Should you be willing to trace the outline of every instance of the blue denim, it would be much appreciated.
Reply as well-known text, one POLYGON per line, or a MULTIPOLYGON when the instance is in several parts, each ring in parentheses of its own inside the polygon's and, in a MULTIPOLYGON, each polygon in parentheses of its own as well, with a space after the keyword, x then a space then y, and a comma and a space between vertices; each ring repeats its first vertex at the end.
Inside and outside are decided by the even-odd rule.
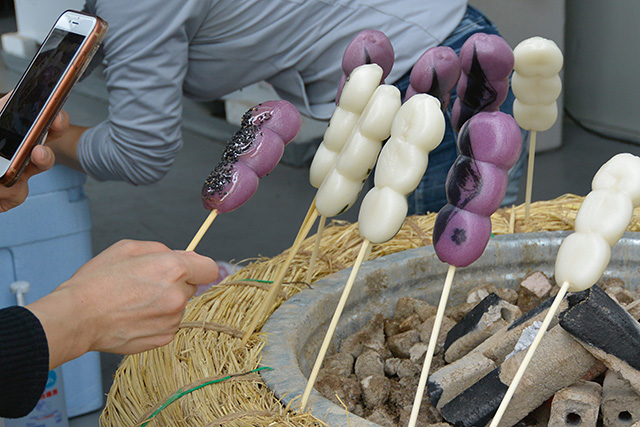
MULTIPOLYGON (((443 140, 439 146, 429 154, 429 163, 428 168, 417 188, 409 197, 409 215, 439 211, 447 202, 445 183, 448 172, 458 156, 456 145, 457 133, 452 126, 451 115, 452 106, 456 97, 455 87, 452 92, 451 101, 445 113, 446 119, 446 130, 443 140)), ((454 31, 441 45, 451 47, 458 55, 464 42, 474 33, 499 34, 495 25, 479 11, 469 5, 466 13, 458 26, 454 31)), ((516 201, 518 195, 519 179, 527 162, 528 154, 528 131, 523 131, 523 146, 521 154, 516 164, 509 172, 509 185, 502 205, 510 205, 516 201)), ((510 88, 507 98, 499 110, 508 114, 513 115, 512 105, 515 98, 510 88)), ((403 99, 409 84, 410 70, 398 81, 394 85, 400 89, 403 99)))

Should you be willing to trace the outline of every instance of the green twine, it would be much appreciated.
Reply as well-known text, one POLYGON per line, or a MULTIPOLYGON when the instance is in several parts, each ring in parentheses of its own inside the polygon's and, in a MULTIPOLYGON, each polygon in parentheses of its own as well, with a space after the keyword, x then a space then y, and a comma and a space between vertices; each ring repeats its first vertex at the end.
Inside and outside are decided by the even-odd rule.
POLYGON ((250 281, 262 283, 267 283, 271 284, 274 282, 272 281, 267 280, 253 279, 241 279, 241 281, 250 281))
POLYGON ((273 370, 273 368, 267 367, 261 367, 244 373, 232 374, 219 379, 213 380, 202 384, 185 391, 179 390, 167 399, 155 412, 150 415, 147 419, 140 427, 145 427, 151 420, 153 418, 164 409, 177 400, 182 397, 192 392, 209 385, 219 383, 235 377, 257 372, 264 370, 273 370))

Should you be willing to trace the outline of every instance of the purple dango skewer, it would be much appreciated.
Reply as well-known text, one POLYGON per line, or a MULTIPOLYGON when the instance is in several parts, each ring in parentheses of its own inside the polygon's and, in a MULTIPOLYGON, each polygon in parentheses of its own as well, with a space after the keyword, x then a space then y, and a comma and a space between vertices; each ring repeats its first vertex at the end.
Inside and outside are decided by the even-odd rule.
POLYGON ((233 211, 248 201, 256 191, 258 179, 266 175, 275 168, 283 154, 285 145, 293 139, 301 127, 301 118, 296 108, 287 101, 278 100, 261 103, 246 112, 241 121, 241 127, 228 142, 221 161, 206 179, 202 189, 203 206, 208 210, 216 210, 220 213, 233 211), (244 180, 248 182, 237 182, 244 180))
MULTIPOLYGON (((511 115, 500 112, 480 112, 469 119, 462 127, 458 136, 458 148, 461 154, 448 173, 446 187, 448 203, 437 213, 433 231, 433 246, 438 258, 449 265, 435 319, 429 343, 435 343, 439 334, 456 268, 465 267, 476 261, 483 254, 491 235, 491 215, 500 205, 506 192, 507 172, 516 162, 522 143, 519 127, 511 115)), ((418 416, 432 360, 434 349, 430 346, 425 357, 408 427, 414 427, 418 416)))
POLYGON ((469 37, 462 46, 459 57, 462 72, 456 90, 457 96, 452 109, 452 118, 455 130, 459 130, 470 117, 482 111, 497 111, 506 98, 509 87, 508 78, 514 68, 514 54, 507 42, 501 37, 493 34, 477 33, 469 37))
POLYGON ((186 249, 188 251, 193 251, 208 229, 218 213, 230 212, 244 204, 257 190, 259 179, 273 170, 282 156, 285 147, 299 132, 301 125, 301 117, 296 108, 285 100, 276 100, 261 103, 248 110, 241 119, 241 126, 227 143, 221 160, 206 179, 201 191, 202 204, 210 213, 186 249))
POLYGON ((439 99, 442 111, 447 110, 451 96, 451 92, 458 82, 461 73, 460 62, 458 57, 454 50, 449 47, 443 46, 431 47, 421 56, 413 67, 410 76, 410 84, 406 92, 405 100, 410 99, 414 95, 418 93, 425 93, 433 96, 439 99))
POLYGON ((382 69, 383 72, 380 84, 382 84, 391 71, 394 64, 395 55, 393 47, 389 39, 384 32, 378 30, 368 29, 360 32, 355 36, 347 46, 343 55, 342 62, 342 68, 343 72, 338 87, 336 98, 336 103, 338 103, 342 89, 348 77, 354 69, 361 65, 370 64, 378 64, 382 69))
MULTIPOLYGON (((522 143, 519 127, 512 116, 501 112, 482 112, 475 115, 463 125, 458 138, 458 147, 460 154, 448 174, 446 185, 448 204, 444 207, 452 206, 489 218, 501 204, 505 194, 508 181, 508 171, 516 162, 522 143)), ((459 261, 455 249, 447 240, 447 236, 456 236, 452 229, 460 227, 454 220, 459 213, 448 208, 437 215, 434 227, 433 243, 436 254, 442 261, 457 267, 465 267, 476 260, 461 256, 459 261)), ((458 246, 478 245, 477 250, 471 252, 481 255, 488 241, 491 232, 490 227, 484 235, 460 242, 458 246)), ((472 236, 478 236, 469 230, 464 230, 472 236)))

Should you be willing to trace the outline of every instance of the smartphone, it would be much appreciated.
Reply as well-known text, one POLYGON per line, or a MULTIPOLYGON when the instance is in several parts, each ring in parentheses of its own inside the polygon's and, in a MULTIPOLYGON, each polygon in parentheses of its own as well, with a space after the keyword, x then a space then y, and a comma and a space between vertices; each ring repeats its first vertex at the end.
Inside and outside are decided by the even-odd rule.
POLYGON ((30 159, 30 154, 34 146, 43 143, 50 126, 62 107, 71 90, 86 68, 103 40, 108 28, 107 23, 98 17, 80 12, 68 10, 59 17, 12 93, 0 114, 0 184, 9 187, 17 181, 30 159))

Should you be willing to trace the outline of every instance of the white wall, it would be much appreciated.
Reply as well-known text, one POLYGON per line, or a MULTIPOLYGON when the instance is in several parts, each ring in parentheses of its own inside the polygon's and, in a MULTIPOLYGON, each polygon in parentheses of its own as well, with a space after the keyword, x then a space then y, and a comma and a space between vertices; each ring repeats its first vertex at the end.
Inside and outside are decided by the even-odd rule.
POLYGON ((566 100, 567 110, 587 126, 610 135, 629 139, 640 143, 640 2, 636 0, 617 0, 613 1, 591 0, 567 0, 567 35, 566 100))
MULTIPOLYGON (((470 4, 479 9, 497 25, 502 35, 513 49, 521 41, 533 36, 541 36, 554 41, 564 53, 565 47, 565 0, 470 0, 470 4)), ((537 151, 543 151, 559 147, 562 142, 562 122, 560 113, 559 118, 555 125, 547 131, 538 133, 536 140, 537 151)), ((563 107, 563 94, 558 100, 559 113, 563 107)))
POLYGON ((22 36, 32 38, 41 44, 44 39, 60 14, 67 9, 82 10, 85 0, 14 0, 16 15, 17 27, 18 31, 22 36))
POLYGON ((2 34, 1 38, 2 50, 16 57, 25 58, 30 58, 34 56, 40 44, 41 44, 58 17, 62 12, 68 9, 82 10, 84 4, 84 0, 14 0, 15 7, 17 32, 2 34))

